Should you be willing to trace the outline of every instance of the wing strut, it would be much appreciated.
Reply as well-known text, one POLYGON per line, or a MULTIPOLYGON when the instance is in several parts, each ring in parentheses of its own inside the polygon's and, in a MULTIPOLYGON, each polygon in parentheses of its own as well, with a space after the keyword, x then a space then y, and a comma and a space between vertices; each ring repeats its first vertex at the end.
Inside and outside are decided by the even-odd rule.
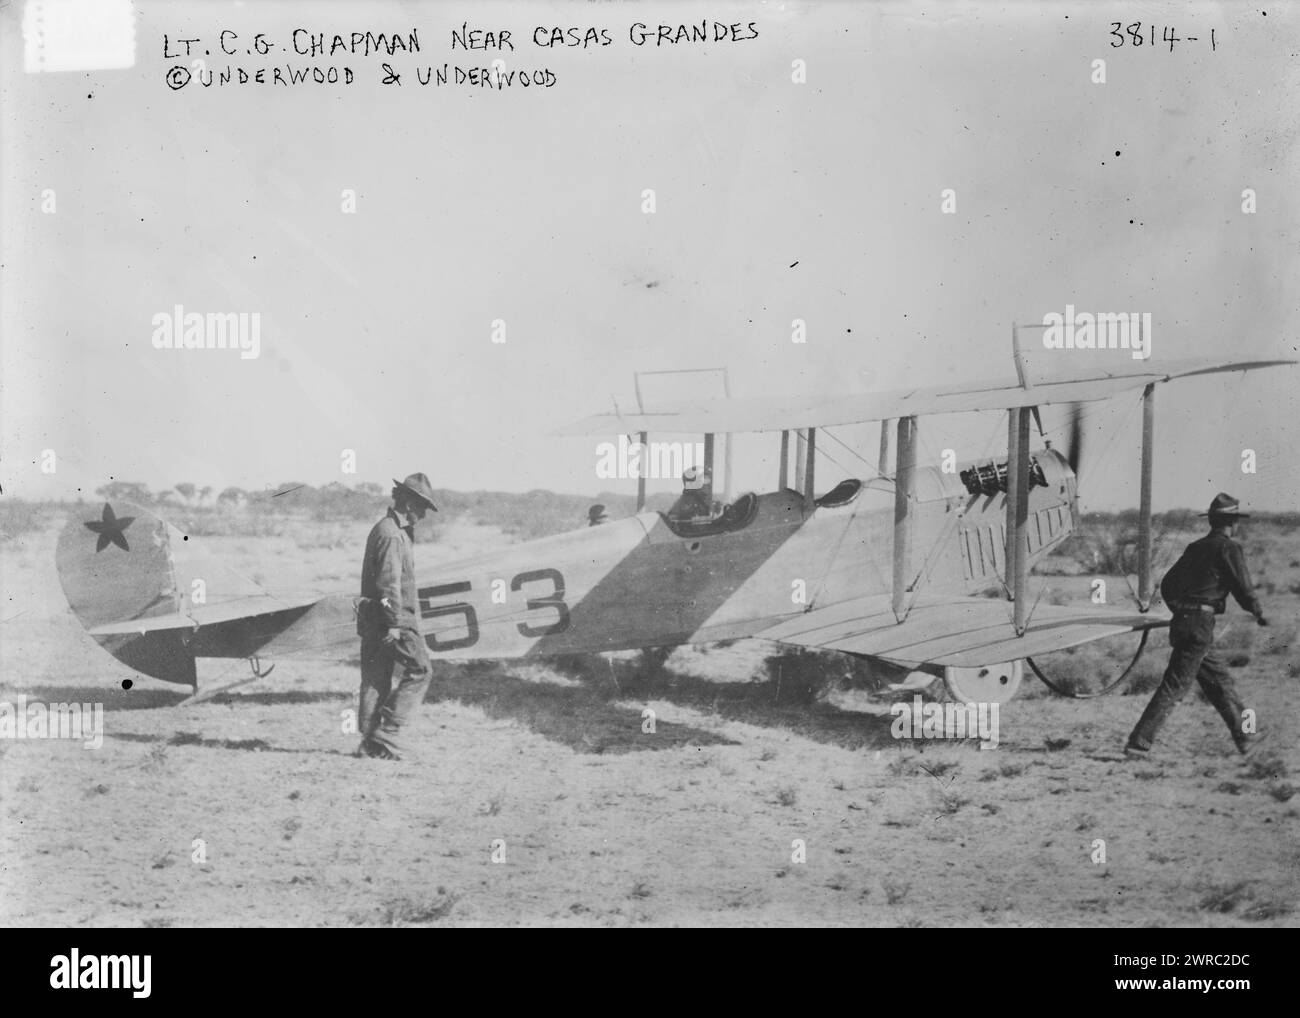
POLYGON ((911 555, 915 470, 916 466, 917 420, 913 415, 898 418, 897 429, 895 473, 895 502, 893 543, 892 610, 897 622, 902 622, 906 616, 906 597, 911 555))
POLYGON ((805 469, 807 457, 806 448, 806 429, 796 429, 795 434, 796 438, 795 447, 795 489, 802 494, 805 484, 805 469))
POLYGON ((806 464, 804 482, 805 482, 804 493, 806 500, 811 504, 815 499, 815 472, 816 428, 807 428, 806 464))
MULTIPOLYGON (((636 513, 644 512, 646 501, 646 481, 647 469, 643 465, 638 471, 636 513)), ((649 458, 648 431, 638 432, 638 438, 641 448, 641 457, 649 458)))
POLYGON ((1018 414, 1014 407, 1007 410, 1008 425, 1007 440, 1007 483, 1004 507, 1004 587, 1008 597, 1012 602, 1016 599, 1014 589, 1015 566, 1017 546, 1015 538, 1014 519, 1014 501, 1019 471, 1018 441, 1019 437, 1018 414))
POLYGON ((1138 589, 1137 594, 1139 610, 1144 613, 1149 611, 1152 598, 1152 568, 1151 499, 1152 492, 1155 383, 1146 385, 1143 394, 1143 419, 1140 476, 1140 508, 1138 538, 1138 589))
POLYGON ((1029 555, 1027 542, 1028 496, 1030 473, 1029 457, 1030 407, 1016 407, 1008 410, 1008 472, 1006 506, 1006 567, 1014 604, 1014 627, 1018 635, 1023 635, 1026 629, 1029 610, 1027 590, 1029 555))

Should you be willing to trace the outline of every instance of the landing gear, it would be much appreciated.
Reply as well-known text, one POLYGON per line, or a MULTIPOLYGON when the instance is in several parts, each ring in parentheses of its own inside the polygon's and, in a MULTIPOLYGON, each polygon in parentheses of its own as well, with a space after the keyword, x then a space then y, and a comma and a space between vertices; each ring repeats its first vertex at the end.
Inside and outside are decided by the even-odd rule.
POLYGON ((1150 629, 1143 629, 1138 644, 1128 664, 1117 677, 1107 683, 1103 680, 1067 674, 1054 679, 1049 677, 1031 657, 1025 659, 1036 676, 1055 693, 1065 697, 1077 699, 1088 699, 1095 698, 1108 694, 1117 688, 1126 680, 1141 658, 1148 641, 1150 629))
POLYGON ((263 668, 258 656, 251 656, 248 661, 252 674, 245 678, 222 685, 212 686, 199 691, 196 681, 193 694, 180 702, 177 706, 188 706, 201 703, 219 694, 250 684, 268 676, 273 671, 275 664, 263 668))
POLYGON ((944 676, 946 687, 955 700, 965 703, 1005 703, 1015 696, 1023 677, 1023 661, 1017 661, 974 667, 946 667, 944 676))

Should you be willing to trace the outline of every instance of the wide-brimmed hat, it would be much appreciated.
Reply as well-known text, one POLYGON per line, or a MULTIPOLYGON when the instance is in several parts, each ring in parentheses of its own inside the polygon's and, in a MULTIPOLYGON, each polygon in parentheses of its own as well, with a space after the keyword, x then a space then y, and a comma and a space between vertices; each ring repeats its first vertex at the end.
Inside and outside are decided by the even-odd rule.
POLYGON ((404 481, 394 480, 395 484, 409 491, 425 503, 434 511, 438 511, 433 501, 433 490, 427 476, 423 473, 412 473, 404 481))
POLYGON ((1238 500, 1227 494, 1220 492, 1212 501, 1207 512, 1200 513, 1198 516, 1248 518, 1251 514, 1241 512, 1238 500))

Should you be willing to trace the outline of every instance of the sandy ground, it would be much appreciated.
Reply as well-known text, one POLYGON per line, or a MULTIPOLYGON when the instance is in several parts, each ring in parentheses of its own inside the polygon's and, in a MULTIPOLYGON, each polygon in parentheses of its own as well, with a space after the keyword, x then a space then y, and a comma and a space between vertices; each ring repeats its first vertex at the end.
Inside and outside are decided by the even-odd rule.
MULTIPOLYGON (((822 658, 817 697, 789 678, 778 688, 763 667, 769 648, 745 641, 723 649, 679 649, 657 673, 638 674, 635 659, 592 659, 582 681, 545 666, 440 668, 419 722, 420 752, 397 763, 355 760, 345 721, 355 706, 356 664, 281 662, 272 677, 205 704, 178 709, 183 691, 131 673, 94 645, 68 611, 53 570, 54 529, 4 544, 0 696, 103 702, 106 732, 101 750, 58 741, 0 741, 0 925, 415 925, 419 924, 1161 926, 1296 925, 1300 902, 1300 804, 1289 776, 1300 764, 1300 674, 1294 624, 1300 602, 1300 535, 1271 557, 1274 642, 1250 635, 1238 681, 1274 740, 1263 760, 1242 762, 1209 706, 1190 696, 1166 730, 1163 759, 1133 764, 1118 753, 1146 695, 1079 702, 1046 697, 1036 685, 1001 712, 1001 744, 896 741, 880 708, 862 712, 863 697, 833 690, 838 665, 822 658), (654 734, 642 731, 646 707, 657 713, 654 734)), ((349 590, 366 526, 325 528, 294 538, 208 539, 205 545, 249 576, 349 590)), ((452 525, 422 556, 453 557, 495 537, 476 528, 452 525)), ((229 681, 243 663, 200 662, 201 682, 229 681)), ((1146 667, 1159 672, 1165 648, 1159 640, 1146 667)))

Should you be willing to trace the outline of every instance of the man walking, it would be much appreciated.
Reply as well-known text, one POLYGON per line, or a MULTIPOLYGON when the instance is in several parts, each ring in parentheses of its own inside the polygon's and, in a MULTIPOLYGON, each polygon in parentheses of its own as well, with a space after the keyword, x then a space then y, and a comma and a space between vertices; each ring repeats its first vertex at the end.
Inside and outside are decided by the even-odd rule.
POLYGON ((1161 582, 1161 594, 1174 616, 1170 628, 1171 656, 1162 680, 1129 738, 1126 751, 1130 757, 1146 757, 1161 727, 1195 680, 1224 720, 1240 753, 1253 753, 1262 736, 1243 729, 1243 706, 1226 665, 1213 651, 1215 616, 1223 613, 1229 594, 1264 627, 1268 624, 1255 594, 1241 547, 1232 539, 1237 521, 1250 514, 1241 512, 1237 500, 1222 492, 1215 497, 1207 514, 1211 530, 1207 536, 1190 544, 1161 582))
POLYGON ((363 564, 357 630, 361 638, 361 683, 357 724, 362 739, 355 755, 386 759, 400 759, 399 733, 423 700, 431 673, 425 642, 420 632, 413 554, 413 528, 434 506, 431 485, 425 474, 415 472, 402 481, 394 481, 392 508, 372 529, 367 540, 363 564))

